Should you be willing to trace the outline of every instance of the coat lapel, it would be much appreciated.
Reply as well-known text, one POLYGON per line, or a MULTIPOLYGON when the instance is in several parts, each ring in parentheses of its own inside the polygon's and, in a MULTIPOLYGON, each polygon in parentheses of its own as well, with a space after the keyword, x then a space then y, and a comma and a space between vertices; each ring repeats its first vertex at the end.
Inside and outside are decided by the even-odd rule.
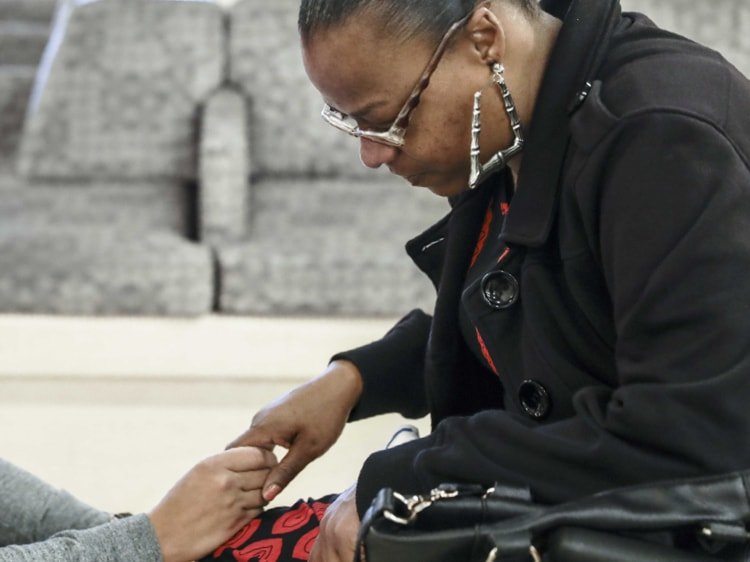
POLYGON ((445 258, 440 279, 432 329, 428 344, 425 374, 426 378, 425 384, 433 425, 448 416, 464 413, 462 405, 471 405, 471 385, 457 373, 456 365, 465 349, 460 331, 458 318, 461 293, 472 255, 488 204, 498 178, 506 178, 503 174, 489 179, 473 191, 466 194, 453 210, 448 223, 449 236, 446 241, 445 258))

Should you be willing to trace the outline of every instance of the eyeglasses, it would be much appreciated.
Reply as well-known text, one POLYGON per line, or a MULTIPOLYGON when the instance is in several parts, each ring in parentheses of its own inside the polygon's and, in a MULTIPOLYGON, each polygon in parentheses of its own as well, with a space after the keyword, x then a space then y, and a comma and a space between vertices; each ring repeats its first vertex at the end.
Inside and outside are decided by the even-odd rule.
POLYGON ((406 102, 387 131, 379 131, 362 129, 358 126, 353 118, 325 104, 321 114, 322 118, 329 124, 337 129, 357 138, 362 138, 397 148, 403 147, 405 143, 405 136, 411 113, 419 105, 422 94, 429 84, 431 77, 445 52, 450 41, 457 31, 463 27, 473 14, 475 10, 471 12, 453 24, 443 37, 406 102))

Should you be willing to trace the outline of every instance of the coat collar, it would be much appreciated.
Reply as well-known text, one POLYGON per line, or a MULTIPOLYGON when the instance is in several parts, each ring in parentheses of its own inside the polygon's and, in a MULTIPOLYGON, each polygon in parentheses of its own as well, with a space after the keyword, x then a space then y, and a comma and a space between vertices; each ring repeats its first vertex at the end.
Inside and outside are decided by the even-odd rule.
POLYGON ((564 21, 548 64, 534 111, 515 195, 501 237, 507 243, 534 247, 543 245, 550 233, 556 214, 559 178, 570 136, 570 116, 585 99, 595 76, 604 59, 612 32, 620 15, 619 0, 548 0, 541 5, 547 11, 564 21))

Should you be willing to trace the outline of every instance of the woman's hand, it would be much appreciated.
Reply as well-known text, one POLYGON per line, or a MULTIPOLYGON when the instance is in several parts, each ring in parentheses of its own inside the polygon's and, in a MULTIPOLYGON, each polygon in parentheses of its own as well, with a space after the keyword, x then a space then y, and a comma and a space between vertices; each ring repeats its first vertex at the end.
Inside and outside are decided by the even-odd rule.
POLYGON ((349 562, 353 561, 356 544, 356 540, 360 522, 356 506, 356 486, 352 486, 347 491, 343 492, 327 510, 321 522, 319 535, 316 541, 309 558, 309 562, 349 562))
POLYGON ((205 459, 188 472, 167 494, 149 514, 165 562, 186 562, 200 558, 225 541, 262 512, 265 503, 261 495, 261 489, 270 469, 277 464, 275 456, 265 449, 244 447, 230 450, 205 459))
POLYGON ((288 453, 270 473, 263 488, 264 500, 271 501, 311 462, 327 451, 337 440, 341 434, 351 411, 358 401, 362 392, 361 376, 356 366, 347 361, 333 361, 320 376, 288 393, 270 404, 256 414, 249 429, 232 442, 228 447, 253 446, 272 450, 277 445, 288 449, 288 453))

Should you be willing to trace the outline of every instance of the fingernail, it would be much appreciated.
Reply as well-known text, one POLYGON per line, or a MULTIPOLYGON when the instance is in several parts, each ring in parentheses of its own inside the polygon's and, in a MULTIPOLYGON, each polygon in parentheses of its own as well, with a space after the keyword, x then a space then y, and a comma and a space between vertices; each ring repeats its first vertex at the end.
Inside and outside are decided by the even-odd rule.
POLYGON ((278 496, 281 491, 281 486, 274 484, 264 491, 263 496, 265 500, 270 502, 278 496))

